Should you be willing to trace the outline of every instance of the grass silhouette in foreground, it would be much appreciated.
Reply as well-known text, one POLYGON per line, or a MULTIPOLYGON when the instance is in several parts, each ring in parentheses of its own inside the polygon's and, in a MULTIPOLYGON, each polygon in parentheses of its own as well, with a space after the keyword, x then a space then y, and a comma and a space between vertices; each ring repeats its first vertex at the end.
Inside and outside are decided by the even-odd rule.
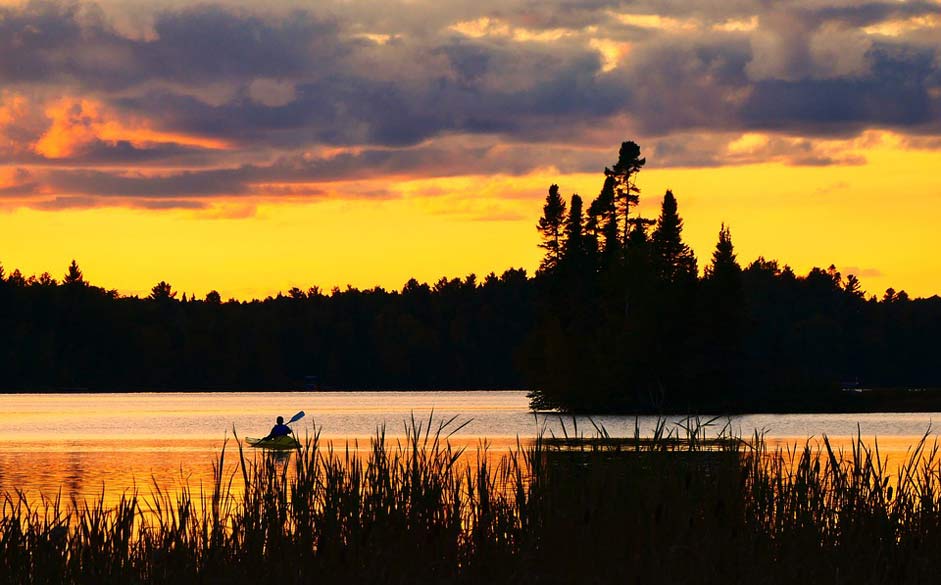
POLYGON ((678 434, 661 425, 653 437, 614 441, 602 433, 595 439, 545 438, 500 458, 474 457, 448 445, 449 426, 413 422, 404 441, 389 442, 380 431, 364 454, 323 444, 316 435, 287 461, 270 457, 248 460, 240 448, 236 473, 225 473, 225 448, 216 465, 216 481, 205 496, 187 488, 173 496, 156 486, 148 498, 129 494, 112 508, 98 502, 25 501, 23 495, 6 495, 0 520, 0 583, 607 583, 617 581, 687 583, 920 583, 934 578, 941 566, 941 466, 936 445, 929 449, 924 438, 894 474, 877 453, 857 439, 845 454, 824 441, 821 447, 769 452, 760 435, 747 442, 726 436, 720 441, 705 440, 704 427, 694 424, 678 434), (242 482, 245 494, 235 495, 234 482, 242 482))

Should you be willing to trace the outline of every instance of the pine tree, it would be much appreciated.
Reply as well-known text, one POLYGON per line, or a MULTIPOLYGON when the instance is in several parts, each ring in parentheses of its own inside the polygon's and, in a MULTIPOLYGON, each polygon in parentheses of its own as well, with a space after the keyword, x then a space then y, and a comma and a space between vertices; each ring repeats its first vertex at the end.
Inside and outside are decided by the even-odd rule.
POLYGON ((82 272, 74 258, 73 258, 63 279, 63 284, 67 286, 74 287, 85 286, 86 284, 82 272))
POLYGON ((704 277, 707 279, 723 279, 741 273, 741 266, 738 264, 731 238, 730 229, 723 223, 720 228, 718 239, 712 258, 712 263, 704 269, 704 277))
POLYGON ((169 301, 175 298, 177 293, 173 291, 170 284, 164 281, 161 281, 153 287, 150 297, 153 300, 161 302, 169 301))
POLYGON ((613 198, 616 210, 615 219, 623 245, 627 246, 630 230, 630 210, 632 206, 638 206, 640 189, 636 185, 636 176, 645 164, 646 160, 640 156, 641 152, 640 147, 633 141, 622 142, 619 152, 618 162, 612 168, 605 168, 605 176, 613 181, 613 198))
POLYGON ((584 232, 583 202, 581 197, 577 194, 573 194, 570 203, 570 208, 565 228, 564 259, 569 262, 578 263, 586 256, 586 240, 584 232))
POLYGON ((541 270, 548 271, 555 269, 558 265, 562 255, 566 214, 566 203, 559 193, 559 186, 554 184, 550 186, 543 209, 545 213, 538 223, 537 228, 542 235, 543 242, 539 245, 546 250, 546 254, 541 264, 541 270))
POLYGON ((598 242, 598 250, 604 259, 603 264, 610 265, 613 261, 620 246, 616 209, 615 190, 616 180, 612 177, 607 176, 598 197, 594 199, 589 207, 589 225, 594 236, 598 242))
POLYGON ((846 279, 846 282, 844 286, 844 291, 852 297, 860 299, 864 298, 865 294, 864 290, 862 288, 861 283, 857 276, 853 274, 849 274, 846 279))
POLYGON ((662 203, 661 214, 657 221, 657 226, 652 236, 652 241, 654 256, 654 261, 658 276, 663 282, 673 283, 683 280, 695 279, 697 272, 697 263, 694 253, 682 240, 683 221, 678 214, 678 207, 676 199, 671 190, 667 190, 662 203))
POLYGON ((701 307, 698 313, 703 334, 697 353, 702 357, 700 376, 704 396, 707 401, 715 403, 725 400, 736 400, 740 390, 743 338, 743 330, 745 319, 745 298, 742 268, 737 261, 729 227, 722 223, 711 263, 705 269, 701 292, 701 307))

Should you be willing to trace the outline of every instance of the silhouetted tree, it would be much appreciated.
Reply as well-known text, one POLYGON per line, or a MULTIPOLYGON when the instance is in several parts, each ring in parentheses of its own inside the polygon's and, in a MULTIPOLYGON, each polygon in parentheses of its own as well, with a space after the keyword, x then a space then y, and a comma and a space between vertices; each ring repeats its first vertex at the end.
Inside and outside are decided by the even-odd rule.
POLYGON ((161 281, 153 287, 149 298, 155 301, 164 302, 169 301, 175 298, 177 293, 173 291, 171 285, 165 281, 161 281))
POLYGON ((709 279, 721 279, 736 275, 740 276, 741 272, 741 267, 737 261, 731 238, 730 229, 723 223, 720 228, 717 244, 712 256, 712 262, 704 270, 704 278, 709 279))
POLYGON ((844 290, 852 297, 859 299, 863 299, 865 295, 865 292, 862 288, 860 280, 853 274, 849 274, 846 279, 844 290))
POLYGON ((707 399, 714 404, 726 404, 738 398, 737 393, 742 390, 741 354, 745 312, 745 298, 742 271, 736 257, 729 227, 722 223, 711 263, 705 268, 698 313, 701 326, 696 353, 701 359, 697 367, 701 372, 701 378, 707 399))
POLYGON ((564 235, 564 227, 566 219, 566 203, 559 193, 559 186, 554 184, 550 186, 543 210, 543 216, 539 221, 537 227, 542 236, 543 242, 539 245, 547 251, 541 266, 542 270, 551 270, 557 267, 562 256, 564 235))
POLYGON ((70 287, 77 287, 86 285, 83 274, 74 258, 70 264, 66 273, 63 279, 63 284, 70 287))
POLYGON ((578 194, 573 194, 571 198, 570 208, 565 228, 564 251, 564 259, 571 264, 583 265, 588 252, 584 230, 583 202, 581 198, 578 194))
POLYGON ((626 247, 630 231, 630 209, 639 203, 639 196, 640 190, 636 185, 636 176, 645 164, 646 160, 640 156, 641 152, 640 147, 633 141, 622 142, 620 149, 617 163, 610 168, 605 168, 605 175, 613 180, 614 199, 616 203, 620 226, 619 230, 622 236, 622 244, 626 247))
POLYGON ((205 302, 212 305, 217 305, 221 304, 221 296, 219 292, 215 290, 211 290, 206 294, 205 298, 205 302))
POLYGON ((599 245, 604 264, 608 266, 614 265, 620 246, 616 196, 616 180, 612 177, 606 177, 600 193, 590 206, 589 212, 595 219, 594 223, 598 226, 600 237, 599 245))
POLYGON ((12 272, 7 280, 8 283, 14 286, 18 287, 22 287, 26 285, 26 280, 23 276, 20 270, 17 268, 12 272))
POLYGON ((697 274, 697 265, 695 256, 691 249, 682 240, 683 221, 678 214, 678 208, 676 199, 671 190, 667 190, 663 199, 660 216, 657 221, 657 226, 652 236, 652 243, 654 255, 654 263, 659 276, 663 281, 673 283, 682 279, 687 280, 694 279, 697 274))

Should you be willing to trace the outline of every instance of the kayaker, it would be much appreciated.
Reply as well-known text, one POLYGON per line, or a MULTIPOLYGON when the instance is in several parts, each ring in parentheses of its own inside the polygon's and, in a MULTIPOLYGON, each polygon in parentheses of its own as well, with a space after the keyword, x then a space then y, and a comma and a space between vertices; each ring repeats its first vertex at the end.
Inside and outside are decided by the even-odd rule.
POLYGON ((292 434, 294 433, 291 428, 284 424, 284 420, 282 416, 277 416, 276 425, 273 427, 268 435, 261 440, 264 441, 292 434))

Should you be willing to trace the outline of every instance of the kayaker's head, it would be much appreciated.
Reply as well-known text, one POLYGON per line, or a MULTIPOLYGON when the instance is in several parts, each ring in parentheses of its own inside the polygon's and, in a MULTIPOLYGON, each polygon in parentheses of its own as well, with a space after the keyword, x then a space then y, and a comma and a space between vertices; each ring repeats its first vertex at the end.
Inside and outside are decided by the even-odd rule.
POLYGON ((282 416, 278 416, 276 420, 277 424, 281 425, 282 423, 283 425, 284 420, 282 416))

